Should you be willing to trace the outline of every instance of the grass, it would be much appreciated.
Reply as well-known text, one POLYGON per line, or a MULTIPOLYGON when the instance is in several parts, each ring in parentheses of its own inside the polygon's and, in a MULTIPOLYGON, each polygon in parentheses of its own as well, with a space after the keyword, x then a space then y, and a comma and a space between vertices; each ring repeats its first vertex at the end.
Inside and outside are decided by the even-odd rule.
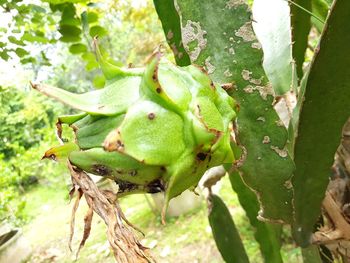
MULTIPOLYGON (((122 199, 121 205, 129 220, 143 231, 147 236, 141 240, 143 244, 152 248, 152 253, 159 262, 205 262, 216 263, 223 262, 213 240, 207 217, 207 209, 204 199, 199 207, 189 213, 176 217, 169 217, 165 226, 160 223, 160 216, 154 213, 143 195, 134 195, 122 199)), ((31 219, 29 223, 24 226, 24 234, 33 246, 34 254, 28 262, 49 262, 53 259, 65 263, 72 262, 75 258, 74 253, 70 252, 67 245, 69 234, 69 223, 72 204, 68 204, 68 188, 63 182, 53 184, 45 184, 33 189, 26 194, 27 204, 25 211, 31 219)), ((253 232, 243 211, 238 204, 237 196, 231 190, 228 179, 225 177, 220 193, 227 204, 238 228, 251 262, 262 262, 258 244, 254 241, 253 232)), ((84 247, 80 253, 77 262, 114 262, 113 256, 111 255, 106 237, 106 228, 103 221, 96 215, 94 215, 91 234, 84 247)), ((83 231, 83 222, 84 214, 87 210, 87 206, 83 200, 78 210, 76 218, 76 231, 73 241, 73 251, 77 250, 83 231)), ((286 262, 301 262, 300 252, 292 245, 283 246, 282 254, 286 262)), ((290 234, 287 230, 286 237, 290 234)))

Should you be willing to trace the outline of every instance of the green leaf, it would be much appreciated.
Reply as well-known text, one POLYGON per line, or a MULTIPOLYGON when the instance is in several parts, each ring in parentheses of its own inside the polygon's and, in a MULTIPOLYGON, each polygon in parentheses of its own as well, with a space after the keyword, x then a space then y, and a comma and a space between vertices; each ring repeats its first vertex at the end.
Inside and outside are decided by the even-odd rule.
POLYGON ((10 42, 17 45, 23 46, 25 45, 23 41, 19 40, 15 37, 13 36, 9 36, 8 38, 9 42, 10 42))
POLYGON ((290 16, 290 9, 287 1, 277 0, 271 0, 267 1, 263 0, 255 0, 253 6, 253 13, 254 21, 253 25, 254 31, 262 47, 264 54, 263 66, 267 76, 277 96, 278 95, 282 95, 291 90, 296 91, 297 81, 296 77, 295 66, 293 62, 292 53, 291 27, 290 16), (271 10, 275 10, 272 13, 271 10))
POLYGON ((179 66, 185 66, 191 63, 190 59, 184 47, 182 42, 181 35, 180 18, 177 12, 174 4, 174 0, 153 0, 159 18, 161 21, 162 25, 166 38, 167 42, 172 50, 173 51, 176 62, 179 66))
POLYGON ((82 59, 87 62, 91 60, 96 60, 96 56, 95 55, 93 52, 86 52, 82 54, 82 59))
POLYGON ((66 36, 62 36, 59 40, 62 42, 68 43, 77 42, 81 41, 81 40, 80 36, 68 35, 64 35, 66 36))
POLYGON ((5 51, 1 51, 0 54, 0 58, 1 58, 6 61, 8 61, 8 60, 10 57, 7 52, 7 50, 3 50, 5 51))
POLYGON ((100 38, 108 34, 108 31, 104 28, 100 26, 93 26, 92 28, 91 26, 89 33, 91 37, 95 37, 98 36, 100 38))
POLYGON ((40 30, 37 30, 34 32, 36 36, 43 37, 45 36, 45 33, 44 32, 40 30))
POLYGON ((347 20, 350 15, 350 1, 336 1, 330 14, 312 63, 306 85, 305 98, 301 111, 299 127, 295 147, 295 157, 296 169, 293 179, 294 190, 295 222, 293 226, 294 235, 299 244, 307 246, 315 223, 320 214, 321 203, 328 183, 335 152, 341 140, 341 130, 349 115, 350 81, 350 55, 349 51, 350 35, 350 25, 347 20))
POLYGON ((280 253, 281 245, 281 233, 282 227, 278 225, 271 224, 259 221, 257 218, 259 210, 259 203, 255 194, 245 185, 240 176, 238 172, 234 172, 229 175, 230 180, 232 187, 237 194, 240 203, 246 214, 249 219, 250 223, 255 229, 254 235, 256 239, 260 246, 260 250, 265 262, 276 263, 282 263, 283 261, 280 253))
POLYGON ((44 37, 36 36, 31 33, 24 33, 20 40, 21 41, 35 42, 44 44, 48 43, 48 39, 44 37))
POLYGON ((95 12, 88 12, 87 15, 87 19, 88 23, 92 23, 98 21, 98 14, 95 12))
POLYGON ((28 7, 29 7, 34 11, 40 13, 46 13, 46 9, 38 5, 32 4, 28 5, 28 7))
POLYGON ((74 44, 69 47, 69 51, 73 54, 78 54, 83 53, 87 51, 87 47, 83 44, 79 43, 75 44, 74 44))
POLYGON ((40 16, 34 16, 30 21, 34 24, 40 24, 42 17, 40 16))
POLYGON ((61 19, 60 24, 61 25, 79 26, 80 24, 80 23, 79 19, 75 18, 76 17, 73 17, 69 18, 61 19))
POLYGON ((225 262, 230 263, 249 263, 249 260, 242 242, 233 220, 229 211, 224 203, 219 196, 211 195, 209 201, 210 201, 209 208, 209 214, 208 216, 210 225, 212 229, 213 236, 217 246, 225 262))
POLYGON ((98 68, 99 64, 98 65, 97 61, 91 61, 93 60, 89 61, 86 65, 85 68, 87 71, 91 71, 98 68))
POLYGON ((280 222, 290 222, 292 217, 290 180, 294 166, 285 148, 287 133, 272 105, 274 99, 266 77, 261 64, 263 54, 253 33, 251 23, 251 14, 248 10, 248 6, 240 1, 228 1, 222 0, 214 1, 204 0, 199 6, 196 0, 178 0, 178 4, 182 19, 182 31, 184 47, 191 50, 190 55, 192 62, 199 65, 205 66, 208 72, 216 83, 233 83, 233 88, 228 90, 229 94, 235 98, 240 107, 237 117, 238 134, 237 139, 245 148, 247 153, 241 170, 245 183, 258 194, 262 210, 259 216, 280 222))
POLYGON ((23 57, 29 54, 29 52, 22 48, 16 48, 15 53, 18 55, 16 56, 23 57))
MULTIPOLYGON (((291 11, 292 40, 293 42, 293 57, 296 63, 297 71, 298 78, 301 79, 303 75, 303 65, 305 58, 305 52, 307 48, 308 44, 308 37, 311 27, 310 14, 306 12, 299 7, 295 5, 290 5, 291 11)), ((311 0, 294 0, 294 2, 299 5, 308 10, 311 10, 311 0)))
POLYGON ((64 36, 80 36, 81 32, 81 29, 79 27, 68 25, 61 25, 58 31, 64 36))
POLYGON ((37 60, 33 57, 27 57, 20 60, 21 65, 22 64, 24 64, 35 63, 36 61, 37 60))
POLYGON ((105 75, 99 75, 95 76, 93 80, 93 84, 95 88, 103 88, 105 85, 106 80, 104 76, 105 75))
POLYGON ((88 62, 87 63, 86 66, 86 70, 89 71, 93 70, 94 69, 99 67, 99 65, 96 59, 96 57, 94 53, 90 52, 85 52, 87 53, 83 53, 82 57, 84 61, 88 62))
POLYGON ((74 5, 70 3, 66 3, 64 6, 64 8, 61 16, 60 25, 67 25, 74 26, 78 26, 80 25, 80 21, 79 20, 76 16, 76 9, 74 5))
POLYGON ((17 34, 21 33, 21 30, 19 29, 14 29, 10 32, 17 34))

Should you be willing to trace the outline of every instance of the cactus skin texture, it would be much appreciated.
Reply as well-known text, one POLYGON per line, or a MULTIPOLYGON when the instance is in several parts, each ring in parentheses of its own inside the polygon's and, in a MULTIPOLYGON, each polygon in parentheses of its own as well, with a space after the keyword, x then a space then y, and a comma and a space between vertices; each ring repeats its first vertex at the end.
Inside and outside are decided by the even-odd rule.
POLYGON ((107 86, 103 89, 81 94, 74 94, 64 90, 44 85, 32 85, 35 89, 85 113, 76 115, 59 117, 59 128, 63 123, 71 126, 75 133, 77 147, 58 146, 48 150, 47 157, 53 158, 55 152, 68 157, 69 161, 78 168, 86 172, 110 178, 118 182, 120 194, 138 192, 155 192, 166 191, 166 206, 170 199, 180 194, 185 190, 194 188, 206 170, 214 166, 234 163, 234 156, 230 146, 232 123, 236 115, 235 111, 236 107, 234 100, 219 86, 213 84, 205 71, 197 66, 178 67, 163 58, 159 52, 153 53, 144 69, 123 69, 109 63, 100 53, 97 46, 96 53, 102 70, 107 80, 107 86), (68 149, 68 153, 62 154, 63 149, 68 149))

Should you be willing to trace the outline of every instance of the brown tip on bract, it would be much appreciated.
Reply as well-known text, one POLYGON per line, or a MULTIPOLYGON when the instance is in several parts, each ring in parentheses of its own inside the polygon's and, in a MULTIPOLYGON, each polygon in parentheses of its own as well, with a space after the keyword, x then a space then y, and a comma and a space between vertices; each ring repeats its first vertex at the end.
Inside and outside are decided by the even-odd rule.
POLYGON ((147 57, 145 61, 145 64, 148 64, 155 58, 159 61, 163 55, 163 54, 162 50, 158 47, 157 47, 150 56, 147 57))
POLYGON ((233 89, 234 85, 234 83, 225 83, 221 85, 221 89, 222 88, 227 91, 228 90, 233 89))
POLYGON ((112 131, 111 131, 107 136, 103 144, 104 151, 105 150, 110 152, 113 151, 123 151, 124 149, 124 145, 121 140, 119 131, 117 129, 112 131))
POLYGON ((33 89, 38 89, 38 84, 35 84, 31 81, 29 81, 30 84, 33 89))
POLYGON ((42 157, 41 160, 46 159, 51 159, 55 161, 57 161, 57 155, 53 153, 52 149, 54 149, 52 148, 48 150, 47 150, 42 157))
POLYGON ((195 68, 199 69, 201 72, 208 76, 209 76, 208 72, 207 71, 203 66, 196 64, 192 64, 195 68))

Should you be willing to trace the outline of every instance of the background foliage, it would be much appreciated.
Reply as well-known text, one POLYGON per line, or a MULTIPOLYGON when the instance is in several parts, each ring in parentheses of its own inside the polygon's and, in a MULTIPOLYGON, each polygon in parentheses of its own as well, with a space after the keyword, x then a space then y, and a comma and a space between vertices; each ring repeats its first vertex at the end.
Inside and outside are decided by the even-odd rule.
POLYGON ((0 1, 0 13, 1 17, 0 28, 0 173, 0 221, 6 219, 20 225, 28 216, 23 212, 26 202, 24 193, 39 183, 43 186, 67 179, 66 171, 62 165, 40 160, 46 149, 58 144, 54 132, 54 124, 58 115, 73 113, 61 105, 45 98, 30 89, 29 81, 40 81, 76 92, 80 92, 103 87, 105 81, 100 72, 92 47, 92 38, 98 36, 105 53, 110 54, 110 58, 118 63, 140 65, 157 46, 164 43, 164 38, 151 1, 95 1, 91 3, 84 1, 37 1, 30 3, 23 1, 0 1))

